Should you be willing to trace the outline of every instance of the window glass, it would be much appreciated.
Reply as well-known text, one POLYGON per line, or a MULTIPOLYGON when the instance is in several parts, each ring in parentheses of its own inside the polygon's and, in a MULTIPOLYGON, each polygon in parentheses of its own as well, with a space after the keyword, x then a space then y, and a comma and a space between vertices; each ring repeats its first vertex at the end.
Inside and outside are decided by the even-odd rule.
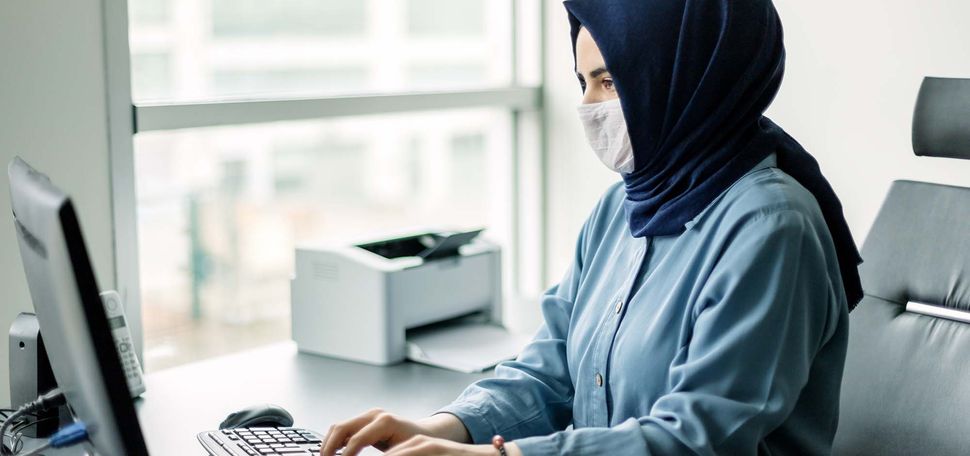
POLYGON ((480 36, 486 33, 486 17, 482 14, 469 14, 469 11, 485 11, 485 0, 408 0, 408 30, 411 36, 425 36, 429 37, 452 36, 480 36))
POLYGON ((367 2, 363 1, 331 0, 212 0, 212 35, 217 38, 272 36, 364 36, 366 32, 367 2))
POLYGON ((132 79, 133 97, 136 102, 188 102, 223 99, 323 96, 345 94, 401 92, 419 90, 457 90, 508 86, 511 81, 512 0, 163 0, 129 0, 131 61, 142 62, 152 56, 167 55, 167 64, 133 64, 132 79))
POLYGON ((140 26, 155 23, 163 23, 170 20, 169 0, 138 0, 128 2, 129 14, 131 23, 140 26))
POLYGON ((142 94, 147 97, 158 97, 163 96, 171 91, 172 75, 171 56, 163 52, 145 52, 132 56, 131 65, 133 90, 142 94))
POLYGON ((487 227, 486 235, 506 247, 511 229, 511 191, 510 116, 504 109, 474 109, 400 114, 144 133, 135 136, 135 157, 141 290, 145 333, 145 367, 150 371, 289 338, 290 283, 295 245, 372 239, 380 234, 415 227, 438 226, 457 229, 487 227))

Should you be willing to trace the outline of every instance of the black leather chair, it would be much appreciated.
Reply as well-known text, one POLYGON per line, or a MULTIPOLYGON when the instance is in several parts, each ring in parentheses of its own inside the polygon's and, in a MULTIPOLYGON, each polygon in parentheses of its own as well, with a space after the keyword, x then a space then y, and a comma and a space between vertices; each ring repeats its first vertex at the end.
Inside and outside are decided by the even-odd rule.
MULTIPOLYGON (((865 297, 850 315, 849 345, 842 387, 840 422, 833 450, 834 455, 970 455, 970 188, 911 181, 894 182, 863 246, 860 270, 865 297), (906 307, 909 301, 929 305, 922 314, 906 307)), ((916 155, 970 159, 970 79, 926 78, 920 91, 913 122, 913 144, 916 155)))

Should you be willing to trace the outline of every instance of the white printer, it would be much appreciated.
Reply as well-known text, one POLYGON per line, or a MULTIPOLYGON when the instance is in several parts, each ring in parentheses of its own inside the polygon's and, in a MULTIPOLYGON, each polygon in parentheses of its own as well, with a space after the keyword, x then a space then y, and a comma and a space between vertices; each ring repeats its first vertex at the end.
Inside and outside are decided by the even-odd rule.
MULTIPOLYGON (((297 248, 295 256, 295 277, 291 280, 292 335, 300 351, 385 366, 402 361, 409 356, 408 334, 410 330, 441 322, 478 312, 495 325, 501 322, 502 296, 501 269, 501 250, 496 244, 477 238, 481 230, 467 232, 419 232, 387 239, 356 244, 297 248)), ((474 332, 460 329, 458 333, 434 335, 438 344, 454 345, 449 340, 465 341, 474 332)), ((411 343, 411 358, 433 357, 411 343)), ((444 351, 463 348, 444 346, 442 356, 455 356, 444 351)))

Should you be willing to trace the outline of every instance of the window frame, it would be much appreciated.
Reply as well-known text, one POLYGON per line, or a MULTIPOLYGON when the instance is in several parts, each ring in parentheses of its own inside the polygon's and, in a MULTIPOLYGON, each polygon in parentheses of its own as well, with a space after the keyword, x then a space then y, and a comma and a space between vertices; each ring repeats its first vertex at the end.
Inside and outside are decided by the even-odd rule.
POLYGON ((185 103, 147 103, 134 105, 134 133, 153 131, 219 126, 227 126, 284 121, 362 116, 378 114, 416 112, 433 110, 484 107, 502 107, 514 110, 534 109, 539 103, 539 89, 532 87, 511 87, 496 89, 465 91, 395 93, 372 95, 357 95, 314 98, 286 98, 185 103))
POLYGON ((548 168, 545 135, 546 118, 543 108, 545 47, 545 9, 543 0, 509 0, 511 11, 511 84, 506 87, 472 90, 394 93, 308 98, 267 98, 254 100, 158 103, 134 103, 132 99, 128 0, 102 0, 102 10, 107 94, 109 163, 111 183, 115 286, 124 301, 136 355, 143 360, 144 342, 140 288, 137 213, 134 161, 134 135, 141 132, 337 117, 363 116, 373 114, 419 112, 429 110, 492 107, 508 109, 511 121, 510 160, 513 186, 509 203, 512 233, 505 276, 505 288, 513 297, 536 294, 546 274, 546 239, 547 201, 545 172, 548 168), (522 39, 526 32, 535 34, 531 43, 522 39))

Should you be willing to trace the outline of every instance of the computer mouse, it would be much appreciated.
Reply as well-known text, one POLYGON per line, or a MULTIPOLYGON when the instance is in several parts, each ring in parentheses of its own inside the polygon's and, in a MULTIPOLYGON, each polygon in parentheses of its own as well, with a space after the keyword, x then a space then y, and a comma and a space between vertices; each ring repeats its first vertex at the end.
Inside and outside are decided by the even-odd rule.
POLYGON ((287 427, 292 426, 294 421, 290 413, 281 407, 271 404, 258 404, 230 414, 220 425, 219 429, 258 427, 287 427))

